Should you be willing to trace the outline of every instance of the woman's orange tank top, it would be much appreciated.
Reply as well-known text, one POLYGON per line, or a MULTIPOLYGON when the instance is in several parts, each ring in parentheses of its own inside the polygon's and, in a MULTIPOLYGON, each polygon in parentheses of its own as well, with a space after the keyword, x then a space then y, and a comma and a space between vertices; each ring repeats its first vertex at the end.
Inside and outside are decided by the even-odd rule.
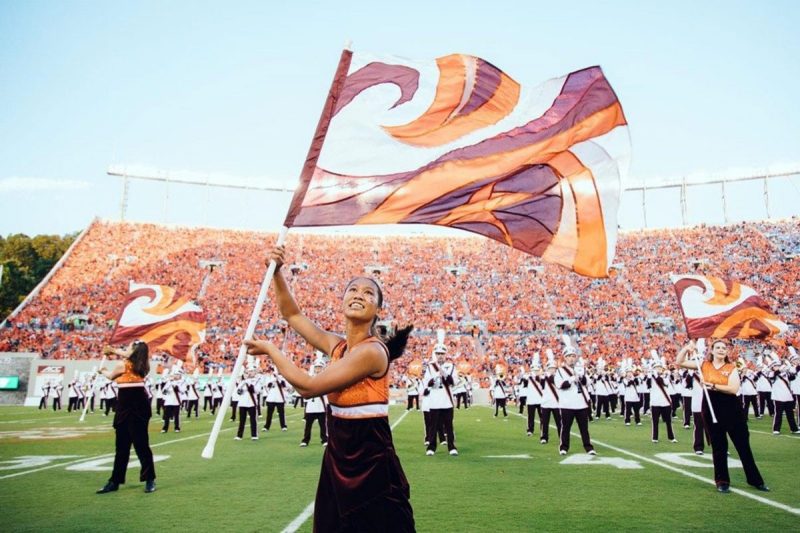
POLYGON ((732 363, 727 363, 718 369, 709 361, 704 361, 702 365, 702 377, 706 383, 720 385, 728 385, 729 377, 735 369, 735 365, 732 363))
MULTIPOLYGON (((388 364, 387 371, 380 378, 373 378, 368 376, 340 391, 332 392, 328 394, 332 414, 340 418, 372 418, 388 416, 389 392, 388 364)), ((331 354, 331 361, 334 362, 344 357, 348 347, 343 339, 333 350, 331 354)), ((389 357, 388 350, 381 340, 373 336, 358 343, 373 342, 378 343, 387 356, 387 362, 389 357)))

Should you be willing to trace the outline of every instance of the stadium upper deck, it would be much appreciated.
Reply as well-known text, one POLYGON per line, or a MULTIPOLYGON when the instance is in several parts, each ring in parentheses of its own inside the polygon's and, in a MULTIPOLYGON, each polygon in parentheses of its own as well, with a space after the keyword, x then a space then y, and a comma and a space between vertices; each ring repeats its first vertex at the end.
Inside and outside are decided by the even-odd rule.
MULTIPOLYGON (((376 269, 386 296, 386 308, 381 319, 415 323, 418 332, 410 345, 411 359, 429 353, 436 328, 447 330, 453 351, 479 374, 485 374, 498 359, 510 362, 529 358, 532 351, 558 347, 557 330, 563 327, 577 335, 586 357, 639 356, 654 347, 670 355, 685 335, 668 274, 693 272, 733 278, 754 287, 789 324, 799 322, 800 262, 792 256, 799 252, 799 220, 671 230, 640 231, 620 235, 615 270, 609 279, 587 279, 483 238, 325 236, 291 233, 287 242, 287 256, 297 267, 289 277, 305 313, 324 327, 336 330, 335 313, 345 283, 354 276, 376 269)), ((95 358, 109 335, 130 281, 169 285, 199 302, 207 312, 208 334, 198 353, 205 367, 231 366, 256 298, 264 270, 263 259, 275 239, 274 234, 224 230, 176 228, 155 225, 95 221, 65 261, 30 301, 0 329, 0 351, 34 351, 51 358, 95 358)), ((283 338, 276 308, 268 302, 256 333, 283 338)), ((287 351, 310 358, 310 349, 294 336, 285 339, 287 351)), ((797 329, 791 330, 787 340, 798 341, 797 329)))

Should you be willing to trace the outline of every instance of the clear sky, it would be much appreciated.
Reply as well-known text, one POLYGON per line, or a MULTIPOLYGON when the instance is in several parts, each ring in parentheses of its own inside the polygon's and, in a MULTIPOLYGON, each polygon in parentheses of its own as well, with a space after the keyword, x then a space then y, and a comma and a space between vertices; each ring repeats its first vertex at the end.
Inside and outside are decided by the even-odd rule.
MULTIPOLYGON (((696 173, 800 164, 800 1, 643 2, 433 1, 378 2, 0 1, 0 233, 63 233, 81 229, 95 216, 118 217, 122 184, 104 173, 110 164, 143 165, 164 170, 273 178, 292 182, 297 179, 344 41, 352 39, 353 49, 416 58, 431 58, 457 52, 482 56, 524 84, 534 84, 591 65, 601 65, 623 104, 633 139, 632 179, 644 181, 696 173)), ((164 185, 140 183, 131 188, 129 219, 275 229, 285 210, 285 196, 221 191, 206 192, 172 184, 166 203, 164 185)), ((800 215, 800 178, 777 180, 771 197, 773 216, 800 215)), ((763 186, 753 184, 730 192, 729 209, 746 209, 763 186)), ((621 225, 631 227, 640 223, 635 197, 623 197, 621 225)))

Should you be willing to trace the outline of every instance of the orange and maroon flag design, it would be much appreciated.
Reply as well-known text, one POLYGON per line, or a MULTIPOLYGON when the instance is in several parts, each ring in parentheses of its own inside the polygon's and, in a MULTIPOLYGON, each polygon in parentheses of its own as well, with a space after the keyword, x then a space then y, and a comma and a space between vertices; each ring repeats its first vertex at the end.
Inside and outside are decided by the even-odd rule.
POLYGON ((167 352, 172 356, 184 361, 193 356, 194 348, 204 341, 206 325, 205 314, 199 305, 185 297, 176 297, 176 290, 167 286, 130 283, 130 290, 110 340, 110 344, 126 344, 138 339, 146 342, 151 353, 158 351, 167 352))
POLYGON ((473 56, 456 54, 429 61, 372 56, 345 51, 295 197, 285 221, 286 227, 370 224, 434 224, 477 233, 588 276, 605 277, 612 262, 616 240, 616 215, 622 181, 629 161, 630 145, 625 117, 619 100, 599 67, 589 67, 528 90, 489 62, 473 56))
POLYGON ((689 338, 765 338, 785 332, 789 328, 777 315, 773 313, 769 306, 752 288, 733 281, 710 276, 688 275, 672 275, 671 280, 675 288, 689 338))

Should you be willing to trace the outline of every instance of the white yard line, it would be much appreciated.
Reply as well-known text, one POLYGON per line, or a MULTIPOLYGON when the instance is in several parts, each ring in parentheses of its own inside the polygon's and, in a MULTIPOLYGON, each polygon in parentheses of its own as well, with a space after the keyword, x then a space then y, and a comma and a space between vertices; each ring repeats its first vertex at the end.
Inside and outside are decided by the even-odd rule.
MULTIPOLYGON (((58 463, 30 470, 0 476, 0 480, 10 478, 16 477, 62 466, 67 466, 78 463, 100 459, 113 457, 115 453, 108 453, 91 457, 86 457, 62 463, 58 463)), ((208 433, 200 434, 149 445, 152 448, 159 447, 165 445, 194 439, 206 436, 210 434, 210 432, 208 433)), ((221 431, 229 431, 234 428, 226 428, 221 431)))
POLYGON ((55 417, 51 417, 32 419, 7 420, 1 420, 0 424, 9 424, 26 423, 30 423, 48 420, 66 420, 70 416, 59 416, 55 417))
MULTIPOLYGON (((283 529, 281 533, 294 533, 313 515, 314 507, 314 503, 313 501, 306 506, 306 507, 298 516, 283 529)), ((392 431, 401 422, 410 411, 405 411, 390 428, 392 431)))
MULTIPOLYGON (((592 443, 608 448, 615 451, 655 465, 705 483, 715 485, 713 480, 654 459, 602 442, 592 438, 592 443)), ((738 488, 730 487, 731 492, 790 513, 800 516, 800 508, 795 508, 785 504, 778 502, 769 499, 738 488)), ((570 434, 580 439, 579 433, 571 432, 570 434)), ((514 414, 526 419, 528 417, 515 412, 514 414)), ((554 425, 550 425, 551 429, 557 429, 554 425)))
POLYGON ((800 439, 800 435, 786 434, 787 435, 782 434, 776 435, 770 432, 750 429, 750 432, 755 433, 757 433, 767 435, 774 437, 781 437, 793 439, 800 439))

